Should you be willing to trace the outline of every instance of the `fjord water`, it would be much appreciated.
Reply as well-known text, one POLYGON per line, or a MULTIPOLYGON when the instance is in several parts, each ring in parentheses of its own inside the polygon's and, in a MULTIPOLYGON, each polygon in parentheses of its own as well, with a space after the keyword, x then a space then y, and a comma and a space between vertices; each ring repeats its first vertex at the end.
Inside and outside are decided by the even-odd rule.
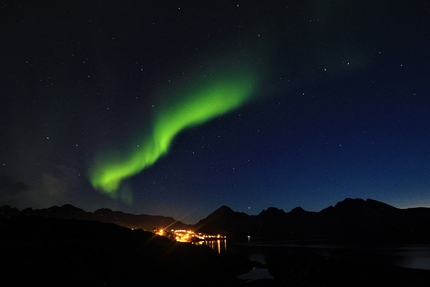
POLYGON ((407 244, 385 245, 362 245, 340 244, 318 244, 314 243, 310 244, 300 243, 276 243, 254 242, 247 245, 249 249, 254 251, 249 253, 254 255, 259 252, 263 258, 265 253, 278 248, 283 248, 298 251, 310 251, 330 257, 331 256, 335 256, 339 257, 346 256, 355 256, 371 260, 376 263, 392 265, 408 268, 430 270, 430 244, 407 244))
POLYGON ((392 265, 407 268, 430 270, 430 244, 407 244, 385 245, 368 245, 346 244, 321 243, 279 242, 258 242, 236 243, 227 242, 227 239, 220 240, 208 241, 204 243, 213 249, 219 254, 227 252, 239 253, 247 257, 251 260, 261 264, 261 268, 254 268, 248 272, 237 277, 240 279, 250 281, 262 279, 273 279, 266 265, 265 256, 269 253, 279 250, 289 250, 293 252, 310 252, 329 257, 333 257, 348 258, 354 260, 366 261, 383 265, 392 265))
POLYGON ((409 245, 395 246, 392 248, 388 248, 383 251, 394 256, 393 264, 403 267, 410 268, 419 269, 430 270, 430 244, 407 244, 409 245))
POLYGON ((215 240, 209 240, 193 242, 194 245, 206 245, 208 246, 219 254, 223 254, 223 253, 227 252, 227 239, 217 239, 215 240))
POLYGON ((226 240, 222 242, 214 242, 207 244, 212 248, 219 253, 228 252, 234 252, 247 256, 250 260, 258 262, 262 264, 263 268, 255 268, 237 278, 248 280, 255 280, 267 278, 273 278, 265 266, 265 256, 271 252, 275 252, 280 249, 295 252, 310 252, 329 257, 338 257, 361 261, 366 261, 383 265, 390 265, 416 269, 430 270, 430 244, 407 244, 385 245, 363 245, 343 244, 283 242, 269 242, 228 243, 226 240))

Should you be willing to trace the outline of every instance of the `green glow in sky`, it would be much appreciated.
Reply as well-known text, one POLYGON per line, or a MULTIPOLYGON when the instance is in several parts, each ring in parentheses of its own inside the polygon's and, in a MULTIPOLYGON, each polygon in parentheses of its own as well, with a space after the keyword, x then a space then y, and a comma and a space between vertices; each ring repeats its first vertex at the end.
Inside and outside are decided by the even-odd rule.
POLYGON ((122 181, 138 173, 155 163, 159 158, 167 153, 176 135, 187 128, 197 126, 237 108, 246 102, 252 95, 256 88, 257 81, 254 69, 241 65, 228 64, 222 65, 218 63, 217 67, 205 73, 202 71, 172 87, 166 88, 159 92, 159 98, 163 100, 153 106, 155 110, 152 123, 147 127, 141 127, 143 135, 139 135, 140 141, 138 145, 134 142, 131 147, 123 150, 105 151, 97 156, 89 171, 91 184, 94 188, 114 197, 118 197, 117 193, 122 181))

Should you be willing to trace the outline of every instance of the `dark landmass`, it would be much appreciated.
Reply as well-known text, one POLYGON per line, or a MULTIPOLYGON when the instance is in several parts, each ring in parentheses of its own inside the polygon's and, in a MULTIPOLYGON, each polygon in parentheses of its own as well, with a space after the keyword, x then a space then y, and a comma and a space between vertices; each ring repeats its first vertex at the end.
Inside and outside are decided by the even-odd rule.
POLYGON ((99 209, 94 212, 88 212, 69 204, 67 204, 60 207, 54 206, 44 209, 33 209, 29 208, 19 211, 18 209, 7 206, 0 207, 0 218, 9 218, 18 214, 30 216, 31 215, 46 218, 76 219, 83 220, 92 220, 107 223, 112 223, 132 229, 140 229, 149 231, 153 231, 155 229, 168 227, 174 229, 189 229, 193 226, 178 221, 171 217, 143 214, 137 215, 126 213, 119 211, 113 211, 107 208, 99 209))
POLYGON ((198 222, 195 226, 195 230, 208 233, 222 233, 237 241, 245 241, 248 235, 255 241, 267 241, 276 240, 291 241, 296 240, 301 241, 324 240, 333 242, 394 243, 430 243, 430 208, 418 208, 400 209, 381 202, 370 199, 352 199, 348 198, 319 212, 308 212, 299 207, 288 212, 272 207, 262 211, 259 215, 251 216, 244 213, 236 212, 225 206, 221 207, 207 217, 198 222))
POLYGON ((381 202, 370 199, 352 199, 348 198, 343 201, 317 212, 308 212, 297 206, 288 213, 279 208, 271 207, 257 215, 249 215, 235 211, 224 205, 194 225, 185 224, 170 217, 141 214, 137 215, 106 209, 100 209, 93 212, 87 212, 71 205, 55 206, 45 209, 25 209, 21 211, 7 206, 0 207, 0 218, 9 218, 16 215, 31 215, 46 218, 93 220, 107 223, 111 223, 133 229, 140 229, 153 232, 157 228, 182 229, 188 229, 209 234, 219 234, 226 235, 231 241, 246 241, 249 235, 253 241, 292 240, 304 241, 323 240, 338 242, 420 243, 430 243, 430 208, 418 208, 400 209, 381 202))
POLYGON ((252 268, 252 262, 244 256, 232 255, 221 256, 205 245, 197 246, 187 243, 179 243, 143 230, 133 230, 113 224, 87 220, 48 218, 38 216, 18 214, 8 219, 2 219, 0 226, 0 248, 2 257, 1 280, 11 286, 25 286, 29 284, 36 286, 40 284, 52 286, 200 286, 207 282, 216 286, 238 286, 242 282, 235 277, 252 268))
POLYGON ((314 286, 430 286, 430 271, 403 268, 372 259, 373 255, 355 247, 370 244, 405 243, 430 243, 430 208, 399 209, 375 200, 347 199, 319 212, 308 212, 299 207, 288 212, 272 207, 255 216, 235 212, 224 205, 192 227, 168 217, 145 215, 134 215, 102 208, 93 213, 68 205, 37 210, 29 209, 20 210, 6 206, 0 207, 0 245, 3 263, 0 274, 3 281, 12 285, 37 284, 69 286, 85 285, 108 286, 156 285, 169 286, 314 286), (281 247, 275 244, 264 252, 268 270, 274 278, 247 282, 237 279, 237 276, 262 265, 245 257, 249 245, 239 243, 247 240, 249 234, 252 242, 316 242, 347 243, 353 248, 331 250, 281 247), (168 226, 177 229, 187 228, 206 233, 227 235, 229 242, 237 242, 239 247, 220 255, 208 247, 176 242, 144 230, 168 226))

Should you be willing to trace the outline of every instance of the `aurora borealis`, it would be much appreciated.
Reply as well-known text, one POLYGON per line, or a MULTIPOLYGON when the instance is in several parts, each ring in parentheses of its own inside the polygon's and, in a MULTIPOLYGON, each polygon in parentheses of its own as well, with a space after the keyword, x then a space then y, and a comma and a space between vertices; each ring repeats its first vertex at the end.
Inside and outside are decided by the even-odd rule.
MULTIPOLYGON (((232 70, 231 66, 226 66, 191 81, 195 83, 192 87, 185 87, 172 90, 165 103, 160 103, 160 108, 156 110, 152 126, 145 136, 140 140, 140 144, 134 146, 128 151, 112 158, 110 154, 116 154, 116 151, 108 151, 92 167, 90 171, 90 179, 93 186, 98 189, 115 196, 122 180, 132 176, 155 163, 157 159, 167 153, 172 141, 176 135, 184 129, 201 124, 213 118, 224 114, 238 107, 250 98, 256 84, 256 75, 251 71, 243 69, 232 70)), ((246 63, 242 63, 240 67, 247 67, 246 63)))
POLYGON ((272 206, 288 211, 298 206, 310 211, 318 211, 348 197, 378 200, 397 207, 430 206, 430 71, 429 4, 425 1, 277 1, 86 1, 5 1, 1 2, 2 51, 0 97, 0 204, 20 208, 41 208, 71 204, 88 211, 105 208, 136 214, 167 215, 188 223, 195 223, 222 205, 253 215, 272 206))

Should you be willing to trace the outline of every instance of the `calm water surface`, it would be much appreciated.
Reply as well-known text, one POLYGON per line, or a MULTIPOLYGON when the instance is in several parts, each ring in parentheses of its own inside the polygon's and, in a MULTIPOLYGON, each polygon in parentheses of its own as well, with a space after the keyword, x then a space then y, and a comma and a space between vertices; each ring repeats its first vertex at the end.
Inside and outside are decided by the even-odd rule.
POLYGON ((362 254, 366 254, 374 260, 387 264, 395 265, 407 268, 430 270, 430 244, 410 244, 394 245, 372 246, 359 246, 328 244, 320 244, 276 243, 276 244, 260 242, 247 244, 252 249, 260 250, 263 255, 265 251, 275 248, 283 247, 292 249, 296 248, 299 249, 315 249, 330 255, 338 251, 346 250, 346 252, 351 251, 362 254))
MULTIPOLYGON (((193 244, 199 245, 203 244, 209 246, 219 254, 232 250, 237 251, 237 244, 227 244, 227 239, 217 239, 219 240, 201 241, 193 244)), ((251 281, 266 278, 271 279, 273 278, 270 274, 267 268, 254 268, 248 272, 237 277, 240 279, 251 281)), ((259 250, 254 250, 256 249, 240 246, 240 253, 246 255, 250 260, 259 262, 263 264, 266 263, 264 259, 264 253, 259 250)))
MULTIPOLYGON (((348 245, 328 244, 313 244, 283 243, 270 243, 260 242, 238 243, 227 244, 227 239, 216 240, 203 242, 198 244, 206 244, 220 254, 228 251, 239 252, 252 260, 265 264, 265 254, 269 251, 277 248, 300 249, 312 249, 317 252, 321 252, 328 255, 337 253, 339 251, 346 251, 345 255, 351 251, 369 256, 369 260, 376 260, 380 263, 395 265, 407 268, 430 270, 430 244, 411 244, 397 245, 375 246, 360 246, 360 247, 348 245)), ((267 268, 256 268, 238 277, 239 279, 254 280, 266 278, 273 278, 269 273, 267 268)))

